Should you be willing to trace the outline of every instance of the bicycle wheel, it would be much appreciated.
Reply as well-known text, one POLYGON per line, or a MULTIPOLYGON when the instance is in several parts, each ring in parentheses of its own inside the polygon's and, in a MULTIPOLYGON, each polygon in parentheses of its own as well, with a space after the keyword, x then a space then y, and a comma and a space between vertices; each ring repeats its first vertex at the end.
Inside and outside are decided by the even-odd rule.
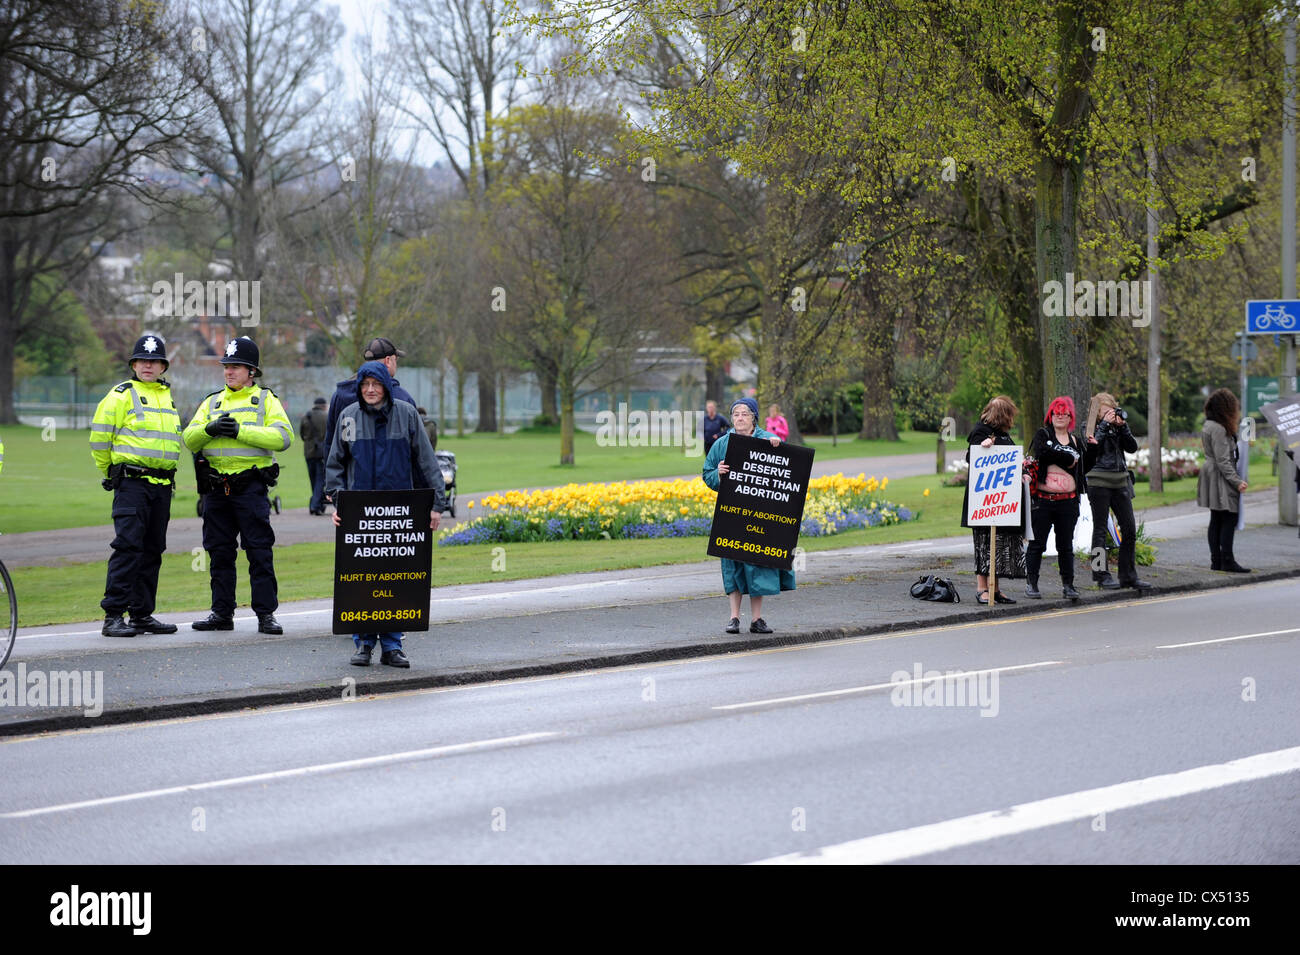
POLYGON ((0 561, 0 614, 5 615, 0 618, 0 669, 6 664, 14 646, 18 630, 17 601, 11 579, 5 566, 0 561))

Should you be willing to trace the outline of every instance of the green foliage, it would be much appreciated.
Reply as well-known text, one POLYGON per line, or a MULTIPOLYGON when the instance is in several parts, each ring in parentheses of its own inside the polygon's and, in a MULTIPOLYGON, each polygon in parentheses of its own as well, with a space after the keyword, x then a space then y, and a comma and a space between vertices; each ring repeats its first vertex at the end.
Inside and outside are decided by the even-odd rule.
MULTIPOLYGON (((801 431, 810 431, 820 434, 830 434, 832 429, 832 396, 823 391, 819 393, 797 396, 799 412, 799 423, 801 431)), ((863 399, 865 385, 861 382, 853 382, 837 390, 834 397, 838 406, 836 423, 839 433, 856 433, 861 430, 863 399)))
POLYGON ((19 377, 30 375, 67 375, 75 365, 82 381, 98 383, 108 381, 120 372, 122 362, 107 351, 78 300, 67 290, 55 292, 62 284, 56 277, 43 275, 36 277, 33 283, 30 309, 39 319, 15 346, 19 377))

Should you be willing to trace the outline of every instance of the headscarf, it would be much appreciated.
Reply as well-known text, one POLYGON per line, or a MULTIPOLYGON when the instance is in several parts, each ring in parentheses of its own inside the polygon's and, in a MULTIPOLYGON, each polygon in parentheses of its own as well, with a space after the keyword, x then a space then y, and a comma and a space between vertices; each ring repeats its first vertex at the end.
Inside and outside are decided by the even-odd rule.
POLYGON ((1058 396, 1052 400, 1048 407, 1043 424, 1051 427, 1054 414, 1061 413, 1067 413, 1070 419, 1068 428, 1071 432, 1075 429, 1076 421, 1075 404, 1070 396, 1058 396))

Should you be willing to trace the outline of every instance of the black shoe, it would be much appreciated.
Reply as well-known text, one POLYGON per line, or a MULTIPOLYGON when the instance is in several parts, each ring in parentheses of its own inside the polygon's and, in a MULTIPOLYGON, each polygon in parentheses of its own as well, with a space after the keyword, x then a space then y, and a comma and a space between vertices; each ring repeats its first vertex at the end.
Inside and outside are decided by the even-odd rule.
POLYGON ((355 666, 370 666, 373 649, 373 645, 362 645, 356 651, 350 659, 350 663, 355 666))
POLYGON ((1212 556, 1210 567, 1211 571, 1221 571, 1223 568, 1221 559, 1212 556))
POLYGON ((1236 573, 1251 573, 1252 571, 1239 565, 1235 560, 1235 559, 1224 563, 1221 569, 1225 572, 1236 573))
POLYGON ((381 663, 390 666, 398 668, 410 668, 410 663, 401 648, 381 652, 381 663))
POLYGON ((1111 590, 1120 588, 1121 584, 1108 574, 1100 578, 1095 578, 1098 588, 1111 590))
POLYGON ((191 625, 194 630, 204 631, 227 630, 233 630, 233 617, 224 617, 214 612, 210 612, 207 618, 201 621, 193 622, 191 625))
POLYGON ((137 634, 135 627, 125 621, 122 614, 107 614, 100 633, 106 637, 114 637, 118 638, 133 637, 137 634))
POLYGON ((739 634, 740 623, 739 618, 733 616, 730 620, 725 630, 726 633, 731 634, 739 634))
POLYGON ((1041 599, 1041 593, 1038 588, 1036 578, 1029 578, 1027 584, 1024 596, 1030 599, 1041 599))
POLYGON ((1063 599, 1077 600, 1080 599, 1080 594, 1074 586, 1072 582, 1063 583, 1063 599))
POLYGON ((1143 591, 1152 589, 1152 585, 1144 580, 1135 578, 1133 581, 1121 582, 1121 587, 1143 591))
POLYGON ((773 633, 773 631, 766 623, 764 619, 760 617, 753 620, 750 625, 749 629, 750 633, 767 634, 773 633))
POLYGON ((132 617, 130 622, 137 633, 162 634, 176 633, 178 629, 176 625, 162 622, 155 619, 152 615, 141 617, 132 617))
POLYGON ((998 604, 1016 604, 1015 600, 1006 596, 1001 591, 994 593, 994 601, 998 604))
POLYGON ((977 604, 983 605, 987 605, 989 602, 987 598, 987 591, 979 591, 976 596, 977 604))
POLYGON ((273 614, 269 613, 258 617, 259 622, 258 631, 262 633, 279 635, 284 633, 283 628, 276 619, 273 614))

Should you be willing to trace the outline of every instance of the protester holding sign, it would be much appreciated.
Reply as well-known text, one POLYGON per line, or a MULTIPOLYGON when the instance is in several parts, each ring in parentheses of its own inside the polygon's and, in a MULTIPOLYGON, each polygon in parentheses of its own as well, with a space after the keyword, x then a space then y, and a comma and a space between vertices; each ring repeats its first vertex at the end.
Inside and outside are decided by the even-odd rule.
MULTIPOLYGON (((1018 408, 1009 396, 999 395, 990 400, 982 411, 980 421, 968 436, 967 462, 970 463, 969 446, 977 445, 987 448, 996 445, 1015 446, 1009 434, 1018 408)), ((1020 528, 999 528, 997 540, 996 570, 999 577, 1010 579, 1026 577, 1023 542, 1024 524, 1023 515, 1020 528)), ((977 603, 987 604, 990 549, 990 528, 986 526, 972 526, 968 519, 972 481, 968 479, 962 507, 962 526, 971 528, 973 533, 975 565, 977 580, 977 603)), ((993 595, 994 602, 1001 604, 1015 604, 1015 600, 999 592, 993 595)))
POLYGON ((1073 537, 1079 514, 1079 491, 1083 482, 1082 448, 1072 432, 1076 426, 1074 402, 1069 396, 1057 396, 1049 405, 1044 427, 1038 430, 1031 444, 1031 453, 1037 464, 1037 474, 1031 489, 1033 538, 1027 548, 1027 585, 1025 596, 1034 599, 1042 599, 1038 586, 1039 574, 1049 532, 1054 532, 1064 599, 1077 600, 1080 596, 1074 585, 1073 537))
MULTIPOLYGON (((356 373, 359 400, 341 411, 326 464, 325 489, 331 499, 339 490, 391 490, 431 488, 435 491, 429 527, 436 531, 445 504, 443 479, 416 407, 402 400, 393 400, 394 382, 383 362, 367 360, 356 373)), ((410 663, 402 650, 402 632, 353 634, 356 651, 349 662, 358 666, 369 666, 376 639, 382 644, 381 664, 407 669, 410 663)), ((337 527, 341 520, 336 510, 332 520, 337 527)))
MULTIPOLYGON (((761 616, 763 597, 796 588, 795 574, 790 570, 759 566, 726 558, 720 558, 724 590, 728 597, 731 615, 725 633, 739 633, 739 616, 743 594, 750 594, 751 619, 750 633, 773 633, 761 616)), ((769 440, 774 448, 782 443, 777 436, 757 427, 758 404, 753 398, 736 399, 731 409, 732 430, 718 438, 707 455, 702 474, 705 483, 716 492, 730 470, 725 460, 731 436, 735 434, 769 440)))
POLYGON ((1240 496, 1249 486, 1238 474, 1238 427, 1241 415, 1240 405, 1235 395, 1227 388, 1220 388, 1210 395, 1204 406, 1206 418, 1202 433, 1205 458, 1199 474, 1197 504, 1212 510, 1207 534, 1211 560, 1211 569, 1236 573, 1250 573, 1249 569, 1238 565, 1233 550, 1240 496))

